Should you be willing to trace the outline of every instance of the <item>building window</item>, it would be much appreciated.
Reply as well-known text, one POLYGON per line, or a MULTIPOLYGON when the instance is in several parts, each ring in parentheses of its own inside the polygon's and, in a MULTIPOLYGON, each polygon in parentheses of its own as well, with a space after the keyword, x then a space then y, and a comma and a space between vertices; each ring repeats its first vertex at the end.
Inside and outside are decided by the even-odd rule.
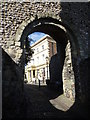
POLYGON ((37 63, 39 63, 39 57, 37 57, 37 63))
POLYGON ((33 52, 35 52, 35 49, 32 49, 33 52))
POLYGON ((45 57, 43 53, 42 55, 42 59, 44 62, 44 57, 45 57))
POLYGON ((32 59, 32 63, 34 66, 34 59, 32 59))
POLYGON ((31 64, 34 64, 34 59, 31 59, 31 64))
POLYGON ((44 45, 42 45, 42 50, 44 50, 44 45))

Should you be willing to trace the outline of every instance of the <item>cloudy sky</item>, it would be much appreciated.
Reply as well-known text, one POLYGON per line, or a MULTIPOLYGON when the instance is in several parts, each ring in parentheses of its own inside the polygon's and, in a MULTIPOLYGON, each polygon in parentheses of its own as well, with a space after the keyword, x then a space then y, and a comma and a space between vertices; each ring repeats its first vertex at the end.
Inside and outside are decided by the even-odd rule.
POLYGON ((45 36, 47 34, 40 32, 35 32, 31 34, 28 36, 31 40, 32 39, 34 40, 29 44, 31 45, 35 42, 39 40, 41 38, 45 36))

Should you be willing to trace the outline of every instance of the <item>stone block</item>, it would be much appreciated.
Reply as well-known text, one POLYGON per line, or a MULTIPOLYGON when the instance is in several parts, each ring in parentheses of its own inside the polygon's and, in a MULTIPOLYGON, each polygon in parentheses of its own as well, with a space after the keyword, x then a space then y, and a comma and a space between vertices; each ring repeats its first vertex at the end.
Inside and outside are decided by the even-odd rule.
POLYGON ((21 42, 15 42, 15 46, 20 46, 21 44, 21 42))
POLYGON ((71 63, 71 59, 70 58, 67 62, 69 65, 71 63))
MULTIPOLYGON (((17 30, 17 32, 14 39, 15 39, 15 40, 17 43, 20 39, 21 35, 17 30)), ((22 30, 22 32, 23 32, 23 31, 22 30)))
MULTIPOLYGON (((5 34, 2 35, 2 29, 0 32, 1 32, 0 35, 1 40, 0 43, 2 43, 3 48, 6 49, 7 53, 11 56, 9 57, 15 58, 15 61, 18 61, 19 56, 22 54, 22 50, 19 50, 15 48, 19 47, 20 47, 21 42, 18 42, 20 39, 24 29, 31 21, 35 20, 35 16, 38 15, 39 17, 37 18, 46 17, 51 17, 57 20, 58 19, 62 19, 58 21, 62 21, 63 25, 65 23, 66 28, 70 28, 70 36, 73 36, 73 38, 70 39, 72 44, 72 49, 73 47, 72 54, 72 56, 76 58, 78 52, 78 58, 79 56, 83 59, 87 56, 88 58, 88 52, 86 51, 88 48, 88 44, 86 44, 87 39, 88 40, 86 31, 88 31, 87 11, 88 8, 86 4, 88 3, 81 4, 81 3, 60 3, 48 3, 43 2, 34 4, 32 4, 28 2, 24 2, 23 5, 19 2, 15 3, 7 3, 9 4, 7 8, 6 5, 6 4, 2 2, 1 7, 3 8, 1 9, 2 13, 0 15, 2 15, 1 22, 1 27, 5 29, 4 30, 5 34), (9 39, 13 39, 13 41, 9 40, 7 41, 7 37, 9 37, 9 39), (15 39, 14 38, 13 37, 14 33, 16 33, 15 39), (13 48, 14 42, 14 40, 15 40, 15 47, 13 48), (9 47, 13 49, 9 50, 9 47), (5 43, 5 39, 7 42, 8 43, 5 43), (9 36, 4 36, 7 34, 9 36), (74 36, 72 35, 75 35, 75 39, 74 36), (73 48, 74 46, 76 47, 74 48, 73 48), (20 27, 20 23, 21 25, 20 27), (18 32, 17 30, 18 28, 18 32), (12 32, 13 30, 14 32, 12 32), (15 51, 13 50, 15 49, 15 51), (23 22, 24 21, 26 22, 23 22)), ((70 44, 68 44, 66 50, 66 57, 63 75, 63 80, 66 80, 66 82, 68 78, 70 80, 74 79, 73 74, 72 75, 68 73, 68 66, 70 62, 71 64, 71 58, 69 53, 71 52, 70 49, 70 44)), ((88 82, 87 81, 86 78, 84 83, 88 82)), ((83 76, 84 74, 81 77, 84 81, 83 76)), ((72 73, 72 68, 70 72, 72 73)), ((8 61, 5 58, 6 62, 8 61)), ((13 67, 11 67, 11 71, 13 67)), ((82 91, 85 89, 83 88, 84 89, 80 91, 82 91)), ((72 94, 71 91, 70 94, 72 94)), ((62 29, 64 30, 63 27, 62 29)), ((11 61, 10 64, 11 66, 11 61)), ((16 68, 15 71, 16 73, 16 68)), ((67 30, 66 32, 68 32, 67 30)), ((13 76, 15 76, 14 74, 13 76)), ((19 76, 18 74, 17 76, 19 76)), ((15 87, 17 87, 16 85, 15 87)), ((85 70, 85 67, 84 68, 85 70)), ((8 77, 8 74, 7 75, 8 77)), ((76 79, 77 81, 77 78, 76 79)), ((84 87, 84 84, 83 85, 84 87)), ((81 87, 82 89, 82 86, 81 87)), ((7 106, 7 103, 6 104, 7 106)), ((11 106, 11 103, 10 104, 11 106)))
POLYGON ((10 46, 14 44, 14 41, 7 41, 6 45, 9 47, 10 46))
POLYGON ((22 50, 18 50, 17 53, 20 54, 24 51, 21 49, 22 50))

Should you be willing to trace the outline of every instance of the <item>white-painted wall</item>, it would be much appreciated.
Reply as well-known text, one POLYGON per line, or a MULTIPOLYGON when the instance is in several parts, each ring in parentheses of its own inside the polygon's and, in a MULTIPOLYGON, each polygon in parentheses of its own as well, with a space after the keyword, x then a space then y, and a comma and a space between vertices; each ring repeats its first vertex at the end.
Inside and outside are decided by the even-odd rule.
POLYGON ((34 51, 34 53, 31 59, 31 64, 29 65, 33 65, 37 66, 42 64, 46 64, 46 59, 44 58, 49 57, 49 51, 48 46, 48 42, 47 37, 46 39, 33 47, 32 48, 34 51), (42 49, 42 46, 44 46, 44 49, 42 49), (38 49, 38 50, 37 51, 37 49, 38 49))
MULTIPOLYGON (((27 66, 25 66, 26 75, 28 79, 29 82, 29 78, 31 79, 31 80, 32 82, 33 76, 32 74, 33 74, 33 70, 35 70, 35 78, 37 75, 37 70, 39 70, 39 71, 42 75, 43 67, 45 70, 45 79, 50 78, 49 69, 49 58, 48 61, 48 65, 46 62, 46 57, 50 58, 49 57, 49 41, 52 41, 52 38, 49 36, 47 35, 45 36, 36 42, 31 46, 31 49, 33 49, 34 53, 32 56, 31 60, 30 61, 27 66), (31 75, 32 77, 31 78, 30 77, 30 74, 27 73, 30 72, 31 70, 31 75), (41 47, 44 46, 44 48, 41 47)), ((55 42, 54 40, 53 42, 55 42)))

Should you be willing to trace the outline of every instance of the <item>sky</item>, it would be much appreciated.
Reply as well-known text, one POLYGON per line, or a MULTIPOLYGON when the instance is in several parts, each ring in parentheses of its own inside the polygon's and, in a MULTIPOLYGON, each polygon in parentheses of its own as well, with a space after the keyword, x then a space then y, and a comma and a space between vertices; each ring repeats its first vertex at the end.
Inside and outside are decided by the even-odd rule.
POLYGON ((35 32, 31 34, 28 36, 28 37, 34 40, 29 44, 31 45, 37 41, 41 38, 45 36, 47 34, 40 32, 35 32))

